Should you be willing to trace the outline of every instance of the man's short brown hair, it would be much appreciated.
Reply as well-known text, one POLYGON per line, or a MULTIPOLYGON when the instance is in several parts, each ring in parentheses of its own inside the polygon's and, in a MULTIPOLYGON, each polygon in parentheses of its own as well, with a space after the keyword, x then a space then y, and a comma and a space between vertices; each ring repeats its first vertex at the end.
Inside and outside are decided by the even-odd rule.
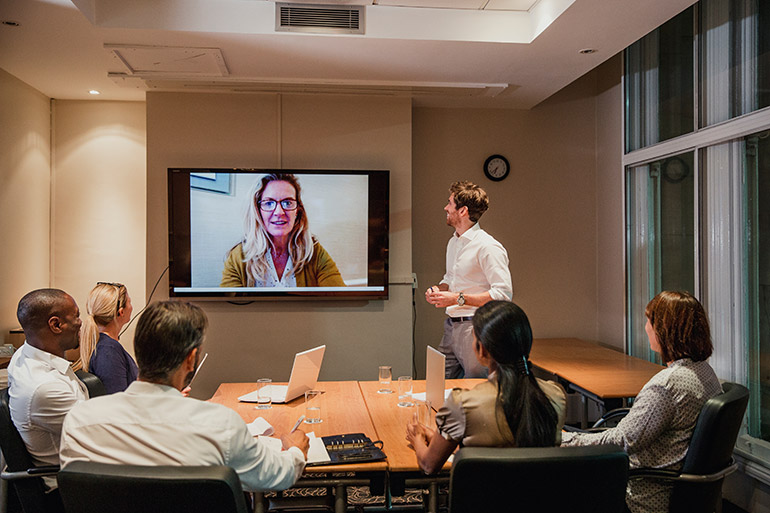
POLYGON ((455 208, 459 209, 463 207, 467 207, 470 221, 476 223, 489 206, 489 200, 485 191, 477 185, 468 181, 459 181, 451 184, 449 191, 454 195, 455 208))
POLYGON ((705 360, 709 358, 713 350, 708 319, 702 306, 696 298, 687 292, 681 292, 663 291, 657 295, 648 303, 645 312, 658 339, 662 360, 667 363, 684 358, 690 358, 696 362, 705 360))

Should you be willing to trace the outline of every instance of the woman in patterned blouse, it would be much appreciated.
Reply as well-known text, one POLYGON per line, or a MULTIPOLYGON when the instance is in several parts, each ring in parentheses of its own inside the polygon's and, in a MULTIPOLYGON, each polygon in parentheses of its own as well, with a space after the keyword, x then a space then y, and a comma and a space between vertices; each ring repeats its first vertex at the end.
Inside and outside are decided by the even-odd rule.
MULTIPOLYGON (((627 416, 615 427, 599 433, 564 433, 562 445, 585 445, 614 444, 623 447, 628 454, 631 468, 650 467, 660 469, 677 470, 681 469, 698 416, 705 402, 723 391, 713 370, 706 361, 713 351, 708 320, 701 304, 689 293, 664 291, 651 300, 645 311, 647 319, 645 329, 652 350, 660 354, 667 367, 654 376, 641 390, 627 416)), ((672 486, 658 481, 641 479, 629 481, 626 500, 629 510, 634 513, 667 512, 672 486)))

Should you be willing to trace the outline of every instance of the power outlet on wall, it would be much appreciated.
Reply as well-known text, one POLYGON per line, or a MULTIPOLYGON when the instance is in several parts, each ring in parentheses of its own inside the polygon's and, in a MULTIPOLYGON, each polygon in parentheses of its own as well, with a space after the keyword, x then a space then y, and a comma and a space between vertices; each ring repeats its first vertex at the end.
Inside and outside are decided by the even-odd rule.
POLYGON ((418 281, 416 273, 412 273, 412 287, 413 289, 417 289, 418 285, 418 281))

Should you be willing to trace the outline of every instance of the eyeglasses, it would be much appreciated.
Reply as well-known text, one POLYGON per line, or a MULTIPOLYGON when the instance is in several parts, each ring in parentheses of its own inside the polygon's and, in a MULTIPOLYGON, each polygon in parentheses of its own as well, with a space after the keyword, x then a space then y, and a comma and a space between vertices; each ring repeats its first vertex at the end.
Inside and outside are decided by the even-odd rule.
POLYGON ((272 212, 276 209, 279 203, 283 211, 291 211, 296 210, 298 206, 298 202, 294 199, 290 198, 287 198, 282 200, 278 201, 270 199, 261 201, 258 203, 261 210, 267 212, 272 212))
POLYGON ((115 287, 118 289, 118 293, 116 311, 116 315, 118 314, 121 307, 120 300, 120 294, 122 289, 125 289, 125 285, 120 283, 106 282, 97 282, 97 285, 106 285, 115 287))

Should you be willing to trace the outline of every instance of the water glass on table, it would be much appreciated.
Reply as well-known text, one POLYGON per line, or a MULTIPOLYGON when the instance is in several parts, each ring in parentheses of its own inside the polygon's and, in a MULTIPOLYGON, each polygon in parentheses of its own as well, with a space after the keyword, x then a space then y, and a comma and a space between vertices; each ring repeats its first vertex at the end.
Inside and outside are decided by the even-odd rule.
POLYGON ((270 409, 272 405, 272 380, 269 378, 261 378, 257 380, 257 409, 270 409))
POLYGON ((392 370, 391 366, 379 366, 379 380, 380 388, 377 393, 384 394, 389 394, 393 392, 391 388, 392 374, 392 370))
POLYGON ((316 390, 309 390, 305 392, 305 418, 304 422, 310 424, 314 424, 322 422, 321 413, 321 407, 322 391, 316 390))
POLYGON ((428 428, 432 427, 431 418, 431 405, 430 401, 414 400, 414 406, 415 410, 413 420, 418 423, 428 428))
POLYGON ((403 407, 410 407, 414 406, 413 398, 412 397, 413 385, 411 376, 402 376, 398 378, 398 406, 403 407))

